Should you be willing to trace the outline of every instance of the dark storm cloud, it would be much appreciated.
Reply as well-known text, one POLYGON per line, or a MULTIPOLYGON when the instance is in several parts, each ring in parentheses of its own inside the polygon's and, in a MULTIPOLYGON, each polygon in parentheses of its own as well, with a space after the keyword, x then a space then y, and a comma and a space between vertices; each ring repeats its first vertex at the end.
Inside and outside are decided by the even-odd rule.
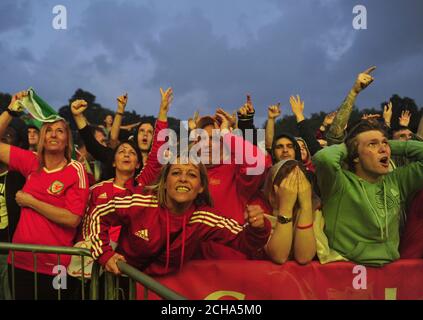
POLYGON ((11 31, 17 29, 21 29, 31 24, 32 20, 32 3, 29 1, 12 1, 6 0, 0 2, 0 34, 4 32, 11 31))
POLYGON ((244 100, 245 92, 251 92, 258 106, 262 106, 260 114, 264 113, 263 108, 268 104, 282 99, 287 100, 290 94, 299 93, 304 95, 318 93, 326 87, 319 78, 327 75, 324 64, 326 59, 324 50, 316 40, 319 35, 330 31, 334 23, 327 19, 328 13, 319 7, 294 7, 298 14, 286 15, 259 30, 256 37, 249 40, 244 46, 237 48, 230 48, 226 37, 213 35, 212 24, 219 21, 208 21, 200 11, 193 11, 176 20, 174 24, 160 34, 159 40, 151 44, 148 48, 157 65, 156 73, 151 82, 151 86, 157 86, 165 79, 183 94, 193 89, 200 89, 209 92, 210 108, 219 105, 231 108, 239 106, 244 100), (321 21, 329 21, 325 26, 321 21), (320 32, 315 31, 318 25, 320 32))
POLYGON ((81 25, 78 29, 78 35, 85 45, 89 46, 94 43, 101 44, 103 48, 113 56, 115 63, 119 63, 122 59, 138 57, 139 53, 140 47, 147 38, 151 37, 151 31, 154 27, 154 23, 155 19, 152 11, 149 7, 135 3, 118 3, 110 1, 95 1, 89 5, 84 14, 81 25))
POLYGON ((243 102, 242 94, 251 92, 259 108, 258 115, 265 116, 265 106, 280 99, 286 106, 289 95, 299 93, 308 103, 308 112, 335 109, 342 101, 358 73, 371 65, 379 66, 375 74, 377 80, 358 101, 358 105, 375 106, 394 93, 413 92, 407 89, 421 79, 421 61, 418 66, 409 65, 405 62, 420 52, 422 45, 422 21, 420 17, 422 4, 411 1, 399 2, 371 1, 359 2, 368 8, 368 30, 354 30, 352 26, 354 1, 297 1, 278 2, 282 17, 257 31, 257 36, 238 48, 230 48, 226 37, 213 34, 211 26, 219 21, 208 21, 200 11, 193 11, 175 20, 174 24, 162 32, 159 39, 147 47, 158 67, 150 85, 155 87, 164 81, 172 84, 180 93, 185 94, 194 89, 207 91, 210 108, 220 105, 230 108, 238 106, 243 102), (403 69, 403 77, 392 86, 390 70, 393 64, 400 64, 403 69))
POLYGON ((251 93, 257 110, 258 125, 265 118, 267 104, 281 101, 284 109, 283 114, 288 114, 290 94, 299 94, 306 101, 306 114, 337 108, 350 88, 357 74, 371 65, 376 65, 375 82, 359 96, 356 104, 361 107, 375 107, 395 93, 413 98, 421 105, 423 100, 421 88, 423 69, 423 20, 420 16, 423 11, 423 2, 418 0, 392 1, 373 0, 353 1, 318 0, 314 1, 268 0, 261 3, 262 14, 256 14, 257 4, 242 1, 242 13, 238 1, 201 3, 185 1, 175 2, 95 1, 82 4, 75 2, 64 3, 68 9, 69 31, 54 31, 50 26, 36 35, 44 42, 31 41, 31 33, 27 33, 40 13, 51 20, 52 1, 41 1, 35 6, 29 1, 0 1, 0 46, 2 78, 0 84, 4 88, 20 88, 33 85, 58 106, 66 102, 76 88, 81 87, 94 93, 100 101, 113 101, 122 89, 131 91, 131 99, 144 108, 138 113, 155 114, 159 87, 172 85, 176 94, 171 114, 184 119, 200 106, 202 114, 211 113, 217 105, 232 111, 243 103, 245 93, 251 93), (353 30, 353 6, 363 4, 367 9, 367 30, 353 30), (220 16, 219 9, 224 10, 220 16))

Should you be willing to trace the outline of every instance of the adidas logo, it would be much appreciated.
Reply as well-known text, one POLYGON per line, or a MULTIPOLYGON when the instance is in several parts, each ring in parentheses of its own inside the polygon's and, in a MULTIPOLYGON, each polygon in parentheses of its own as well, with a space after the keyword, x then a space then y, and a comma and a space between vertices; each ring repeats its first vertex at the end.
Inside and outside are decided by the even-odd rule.
POLYGON ((136 232, 135 233, 136 236, 146 241, 149 241, 148 233, 148 229, 143 229, 141 230, 140 230, 136 232))
POLYGON ((107 193, 105 192, 101 194, 98 196, 98 199, 107 199, 107 193))

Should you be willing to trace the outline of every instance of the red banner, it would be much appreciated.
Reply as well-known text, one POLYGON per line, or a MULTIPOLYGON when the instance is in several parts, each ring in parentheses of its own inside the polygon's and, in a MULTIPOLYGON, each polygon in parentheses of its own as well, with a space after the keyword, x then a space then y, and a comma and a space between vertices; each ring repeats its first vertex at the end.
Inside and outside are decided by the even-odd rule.
MULTIPOLYGON (((156 278, 158 281, 189 299, 204 300, 215 300, 219 299, 228 300, 277 300, 300 299, 322 299, 326 300, 349 299, 372 299, 385 300, 423 299, 423 260, 401 260, 387 265, 382 268, 363 267, 347 262, 337 262, 324 265, 314 262, 305 266, 301 266, 293 262, 277 265, 267 261, 193 261, 187 264, 179 274, 156 278)), ((138 292, 139 299, 143 299, 143 289, 140 285, 138 292)), ((159 298, 150 292, 149 299, 159 298)))

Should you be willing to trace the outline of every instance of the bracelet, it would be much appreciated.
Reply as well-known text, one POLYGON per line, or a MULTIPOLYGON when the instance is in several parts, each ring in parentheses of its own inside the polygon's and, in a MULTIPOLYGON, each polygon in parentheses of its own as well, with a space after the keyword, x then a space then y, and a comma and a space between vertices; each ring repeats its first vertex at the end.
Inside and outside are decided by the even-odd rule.
POLYGON ((117 112, 114 114, 123 116, 124 114, 121 112, 117 112))
POLYGON ((13 111, 8 108, 7 107, 5 111, 6 111, 13 117, 19 117, 20 113, 16 111, 13 111))
POLYGON ((311 224, 303 226, 301 226, 297 225, 297 228, 302 230, 307 229, 313 227, 313 223, 311 223, 311 224))

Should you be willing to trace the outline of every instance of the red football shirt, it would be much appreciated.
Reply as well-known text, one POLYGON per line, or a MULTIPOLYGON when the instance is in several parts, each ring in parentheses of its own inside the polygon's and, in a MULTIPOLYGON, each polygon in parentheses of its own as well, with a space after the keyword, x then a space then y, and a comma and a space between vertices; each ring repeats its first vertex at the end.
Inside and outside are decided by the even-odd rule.
MULTIPOLYGON (((87 174, 81 163, 72 160, 67 166, 60 169, 49 171, 45 168, 39 168, 39 163, 36 155, 32 152, 11 146, 9 166, 10 170, 18 171, 26 178, 26 182, 22 190, 30 194, 37 199, 57 207, 64 208, 76 215, 83 217, 89 194, 87 174)), ((58 225, 29 207, 21 207, 21 215, 13 239, 12 243, 35 244, 54 246, 73 246, 73 240, 77 229, 58 225)), ((53 269, 58 263, 57 254, 37 254, 37 272, 45 274, 53 274, 53 269)), ((33 253, 15 252, 15 267, 30 271, 34 271, 33 253)), ((70 256, 61 255, 60 264, 66 266, 70 263, 70 256)), ((9 263, 11 263, 11 257, 9 253, 9 263)))

